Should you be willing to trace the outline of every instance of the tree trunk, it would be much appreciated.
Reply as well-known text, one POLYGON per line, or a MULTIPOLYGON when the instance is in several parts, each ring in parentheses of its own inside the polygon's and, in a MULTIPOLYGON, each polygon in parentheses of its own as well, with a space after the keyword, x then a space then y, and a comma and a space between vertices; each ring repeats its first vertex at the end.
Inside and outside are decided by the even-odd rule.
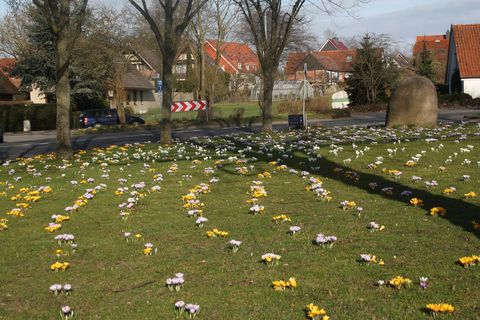
POLYGON ((126 124, 126 115, 125 108, 123 102, 118 102, 116 106, 117 111, 119 119, 120 124, 126 124))
POLYGON ((274 79, 273 72, 267 70, 263 71, 263 87, 262 110, 262 131, 270 132, 273 131, 272 122, 272 100, 274 83, 274 79))
POLYGON ((57 37, 56 46, 56 82, 57 116, 57 122, 56 126, 57 130, 57 157, 61 159, 71 159, 73 156, 70 133, 70 86, 68 68, 68 39, 65 32, 60 32, 57 37))
POLYGON ((215 101, 216 103, 215 96, 216 78, 216 74, 215 76, 216 71, 214 71, 214 75, 213 76, 209 94, 208 97, 208 110, 209 118, 212 118, 213 116, 213 108, 215 101))
POLYGON ((205 83, 205 56, 203 48, 203 45, 204 41, 203 41, 199 51, 199 93, 204 99, 205 83))
MULTIPOLYGON (((209 99, 205 95, 205 55, 203 49, 204 40, 200 40, 197 50, 198 60, 197 59, 198 65, 198 94, 196 98, 199 100, 209 99)), ((208 108, 206 112, 205 110, 199 111, 198 111, 197 115, 198 119, 203 120, 201 121, 206 121, 207 117, 206 113, 210 110, 208 108)))
POLYGON ((160 133, 161 135, 160 140, 161 144, 172 144, 172 132, 171 111, 171 107, 173 100, 173 78, 172 73, 173 59, 175 56, 174 54, 171 58, 163 57, 163 86, 164 84, 162 107, 161 114, 160 133))

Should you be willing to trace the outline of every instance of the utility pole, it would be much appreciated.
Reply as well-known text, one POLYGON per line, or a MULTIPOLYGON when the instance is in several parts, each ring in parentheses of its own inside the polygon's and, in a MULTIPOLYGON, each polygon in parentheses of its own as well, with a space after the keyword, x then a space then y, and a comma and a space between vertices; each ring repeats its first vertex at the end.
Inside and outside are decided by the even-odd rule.
POLYGON ((264 25, 265 39, 267 42, 268 36, 267 20, 267 10, 265 10, 264 13, 264 25))

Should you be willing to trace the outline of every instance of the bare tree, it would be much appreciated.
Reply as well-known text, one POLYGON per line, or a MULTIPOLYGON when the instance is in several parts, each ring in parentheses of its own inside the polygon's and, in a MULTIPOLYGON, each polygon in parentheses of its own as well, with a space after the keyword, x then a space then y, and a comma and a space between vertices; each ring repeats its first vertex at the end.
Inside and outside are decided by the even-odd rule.
POLYGON ((163 80, 164 86, 161 116, 161 144, 170 144, 172 140, 171 109, 173 98, 173 73, 172 69, 181 43, 183 34, 190 23, 208 0, 201 0, 197 3, 193 0, 187 0, 183 1, 177 0, 158 0, 158 4, 161 8, 163 12, 163 22, 152 13, 147 4, 146 0, 128 0, 133 6, 146 20, 155 36, 156 41, 161 52, 163 80))
POLYGON ((47 22, 50 29, 55 38, 56 70, 56 88, 57 110, 57 157, 64 159, 69 159, 73 157, 70 134, 70 82, 68 70, 72 55, 73 48, 76 41, 81 32, 82 26, 85 20, 88 0, 33 0, 33 4, 38 8, 42 16, 47 22))
POLYGON ((84 41, 88 43, 82 50, 92 52, 101 52, 97 59, 104 65, 107 65, 103 71, 106 89, 113 92, 113 104, 117 110, 119 117, 119 121, 122 125, 126 123, 125 101, 127 97, 126 91, 123 83, 127 70, 129 64, 126 60, 124 54, 129 48, 129 44, 125 39, 126 29, 125 24, 126 8, 118 9, 104 5, 100 5, 92 10, 92 19, 87 19, 87 24, 91 25, 85 27, 87 33, 89 33, 89 37, 84 41))
POLYGON ((204 46, 206 42, 207 33, 208 29, 212 23, 211 14, 211 6, 206 5, 199 10, 195 17, 192 21, 190 25, 190 36, 193 40, 194 45, 193 48, 195 52, 196 64, 197 87, 195 95, 197 99, 201 97, 205 96, 205 73, 206 63, 205 59, 204 46))
POLYGON ((353 9, 360 4, 369 2, 369 0, 352 0, 348 1, 340 0, 317 0, 319 1, 308 0, 234 0, 238 5, 250 30, 253 44, 255 45, 261 66, 262 88, 263 94, 260 103, 259 102, 262 112, 262 129, 265 131, 272 131, 272 96, 275 77, 284 51, 291 42, 292 35, 296 25, 304 23, 300 14, 301 10, 307 3, 315 10, 323 14, 332 15, 337 11, 341 11, 351 14, 353 9))
POLYGON ((25 25, 27 24, 28 16, 25 8, 19 8, 16 10, 8 13, 0 19, 0 55, 11 56, 18 59, 18 53, 27 51, 26 44, 28 41, 25 25))
POLYGON ((328 41, 330 39, 338 38, 339 36, 337 32, 337 31, 331 29, 327 29, 323 31, 323 33, 324 41, 328 41))
POLYGON ((306 0, 285 1, 277 0, 235 0, 239 7, 250 29, 260 62, 263 87, 263 95, 260 105, 262 112, 262 131, 272 131, 272 97, 275 77, 279 66, 280 60, 288 42, 294 23, 298 16, 306 0))
POLYGON ((216 83, 217 83, 221 59, 224 53, 225 45, 228 36, 234 27, 237 21, 237 9, 233 0, 213 0, 212 3, 214 20, 215 20, 214 40, 215 40, 214 46, 215 52, 214 67, 210 85, 209 95, 210 111, 211 111, 214 104, 216 83))

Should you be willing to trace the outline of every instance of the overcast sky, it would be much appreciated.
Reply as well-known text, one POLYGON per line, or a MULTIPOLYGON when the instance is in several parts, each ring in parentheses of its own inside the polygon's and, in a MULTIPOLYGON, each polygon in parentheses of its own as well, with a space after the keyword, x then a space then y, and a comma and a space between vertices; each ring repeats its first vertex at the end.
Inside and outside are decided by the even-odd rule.
MULTIPOLYGON (((312 31, 318 38, 323 39, 325 29, 332 29, 340 36, 348 37, 361 35, 367 32, 382 33, 390 34, 405 51, 414 43, 416 35, 433 34, 444 34, 449 28, 451 24, 459 24, 480 23, 480 0, 372 0, 354 9, 354 18, 342 12, 338 12, 332 17, 318 11, 311 4, 306 7, 307 11, 312 13, 312 31)), ((106 3, 116 5, 122 4, 127 5, 128 0, 91 0, 91 4, 100 3, 106 3)), ((0 0, 0 16, 6 11, 4 0, 0 0)), ((307 0, 307 3, 320 3, 320 0, 307 0)), ((346 2, 356 0, 342 0, 346 2)))
POLYGON ((461 24, 480 23, 480 0, 370 0, 369 2, 355 9, 356 19, 345 14, 337 13, 333 18, 325 15, 317 15, 314 19, 313 24, 315 33, 322 39, 324 29, 332 29, 340 36, 350 37, 368 32, 391 34, 392 38, 398 41, 403 48, 413 44, 417 35, 432 34, 444 34, 449 29, 451 24, 461 24))

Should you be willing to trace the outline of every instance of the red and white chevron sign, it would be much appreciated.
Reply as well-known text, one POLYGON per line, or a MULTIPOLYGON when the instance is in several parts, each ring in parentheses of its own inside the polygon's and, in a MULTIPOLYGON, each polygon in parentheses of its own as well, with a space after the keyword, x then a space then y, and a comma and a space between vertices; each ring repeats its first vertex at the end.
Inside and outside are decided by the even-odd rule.
POLYGON ((207 101, 205 100, 195 100, 191 101, 184 101, 174 102, 171 107, 171 111, 174 112, 181 112, 196 111, 205 110, 207 107, 207 101))

